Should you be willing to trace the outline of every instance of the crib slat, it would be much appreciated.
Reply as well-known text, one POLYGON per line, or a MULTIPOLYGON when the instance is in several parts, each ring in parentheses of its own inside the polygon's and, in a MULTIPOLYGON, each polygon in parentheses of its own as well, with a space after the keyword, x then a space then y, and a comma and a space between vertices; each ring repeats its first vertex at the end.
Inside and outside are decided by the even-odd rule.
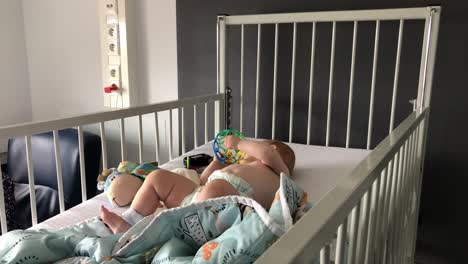
POLYGON ((395 158, 389 161, 387 169, 386 180, 385 195, 383 211, 381 213, 382 221, 381 230, 382 236, 380 242, 378 254, 377 258, 377 262, 384 263, 384 255, 386 244, 388 233, 387 234, 388 228, 389 216, 388 212, 389 212, 391 197, 391 191, 392 187, 391 187, 393 175, 394 162, 395 158))
POLYGON ((316 28, 316 24, 317 23, 313 22, 312 27, 311 51, 310 65, 309 86, 308 110, 308 115, 307 136, 307 145, 310 145, 311 129, 312 110, 313 90, 314 75, 315 57, 315 44, 316 28))
POLYGON ((256 77, 256 81, 255 102, 255 138, 259 137, 258 136, 258 122, 259 102, 259 95, 260 75, 260 67, 261 47, 261 24, 258 24, 257 43, 257 56, 256 77))
POLYGON ((289 133, 289 140, 290 144, 292 142, 293 132, 293 127, 294 107, 294 97, 295 83, 295 79, 296 49, 297 28, 297 23, 293 23, 293 44, 292 48, 291 77, 291 85, 290 106, 290 112, 289 133))
POLYGON ((222 107, 223 107, 222 100, 218 101, 214 101, 214 121, 213 132, 215 136, 220 130, 222 126, 222 118, 221 116, 223 112, 222 107))
POLYGON ((416 226, 413 224, 417 222, 416 218, 417 218, 415 210, 413 210, 413 206, 415 206, 417 202, 417 191, 415 187, 416 186, 420 170, 418 159, 418 154, 419 140, 418 129, 416 128, 414 136, 414 158, 413 156, 414 162, 414 168, 412 178, 410 185, 411 190, 410 197, 410 214, 408 223, 409 227, 407 232, 409 237, 408 241, 409 245, 408 250, 412 260, 414 256, 414 250, 413 246, 414 236, 416 233, 414 229, 416 226))
POLYGON ((203 104, 205 105, 204 110, 204 126, 205 124, 204 134, 205 144, 208 143, 208 105, 207 103, 203 104))
POLYGON ((376 251, 374 259, 375 262, 378 263, 380 259, 379 257, 381 252, 382 240, 384 236, 382 229, 383 229, 384 215, 385 210, 386 194, 387 180, 387 176, 390 164, 386 166, 382 172, 380 184, 380 188, 379 193, 380 193, 377 214, 377 224, 376 231, 375 235, 376 251))
POLYGON ((413 166, 412 158, 413 158, 412 152, 413 150, 413 143, 412 145, 413 138, 413 134, 410 134, 408 141, 408 155, 407 160, 408 158, 407 168, 404 180, 403 187, 403 194, 402 199, 403 199, 401 212, 400 219, 401 226, 402 226, 400 234, 400 238, 401 242, 399 245, 399 255, 402 256, 402 261, 406 260, 407 254, 408 242, 407 238, 408 224, 407 220, 409 215, 408 211, 409 205, 409 200, 410 184, 413 166))
POLYGON ((405 176, 405 180, 403 185, 404 187, 402 207, 402 211, 401 220, 403 228, 402 227, 403 231, 401 235, 404 242, 400 249, 405 257, 407 253, 406 251, 407 245, 407 236, 408 226, 410 202, 409 201, 411 189, 411 182, 413 171, 413 165, 414 167, 413 158, 413 139, 414 134, 410 134, 408 141, 408 161, 407 172, 405 176))
POLYGON ((367 145, 367 149, 370 149, 372 133, 373 113, 374 105, 375 83, 376 78, 377 62, 378 56, 379 40, 380 24, 380 20, 376 20, 375 37, 374 45, 373 66, 372 71, 371 92, 370 98, 369 115, 368 128, 367 145))
POLYGON ((32 224, 33 226, 37 224, 37 211, 36 196, 35 191, 34 172, 32 158, 31 136, 25 136, 26 150, 27 163, 29 188, 30 196, 31 210, 32 224))
POLYGON ((410 135, 409 146, 409 164, 408 173, 405 185, 406 185, 405 191, 403 217, 404 232, 402 232, 402 240, 405 242, 401 246, 402 254, 406 260, 410 256, 411 252, 409 251, 410 245, 410 236, 409 236, 411 216, 411 199, 412 189, 411 185, 413 177, 414 169, 414 132, 410 135))
POLYGON ((365 252, 367 245, 368 230, 369 222, 370 200, 370 191, 372 190, 368 190, 364 195, 362 199, 363 207, 362 205, 361 215, 360 217, 362 220, 359 226, 359 233, 357 246, 356 263, 364 263, 365 257, 365 252))
POLYGON ((402 246, 405 242, 403 239, 405 228, 404 218, 405 214, 406 204, 406 197, 407 181, 409 172, 410 162, 410 138, 408 138, 405 143, 404 167, 404 172, 402 175, 400 191, 400 199, 398 211, 398 216, 397 220, 399 228, 397 235, 397 246, 396 255, 400 257, 400 262, 403 262, 403 257, 402 252, 403 248, 402 246))
POLYGON ((155 123, 155 145, 156 161, 161 162, 161 160, 159 158, 159 145, 160 147, 159 140, 159 131, 158 116, 158 112, 155 112, 154 115, 155 115, 154 119, 155 123))
POLYGON ((193 109, 194 117, 193 115, 194 129, 194 148, 198 147, 198 136, 197 119, 197 106, 198 105, 194 104, 193 109))
POLYGON ((394 157, 391 164, 391 168, 388 181, 388 199, 386 207, 387 207, 385 213, 387 214, 386 219, 386 228, 388 229, 390 222, 391 212, 393 204, 394 195, 394 191, 396 182, 396 176, 398 168, 399 157, 399 153, 397 152, 394 157))
POLYGON ((241 57, 240 68, 241 66, 240 73, 240 132, 243 132, 243 109, 244 89, 244 26, 242 23, 241 28, 241 57))
POLYGON ((406 156, 406 143, 401 146, 400 151, 400 156, 398 173, 395 200, 394 206, 393 227, 391 249, 390 253, 393 261, 398 261, 397 257, 398 239, 398 231, 401 227, 399 224, 399 214, 401 206, 401 200, 402 178, 403 178, 406 156))
POLYGON ((347 217, 344 221, 338 228, 337 242, 336 249, 335 264, 344 264, 345 262, 345 256, 346 248, 345 250, 347 237, 347 231, 348 219, 347 217))
POLYGON ((401 162, 401 151, 398 151, 395 156, 395 160, 393 172, 392 181, 391 197, 390 204, 388 210, 389 217, 388 230, 388 236, 387 247, 386 262, 392 262, 392 253, 393 237, 394 227, 395 229, 394 217, 395 211, 394 211, 397 192, 398 182, 398 178, 399 170, 401 162))
POLYGON ((277 65, 278 45, 278 36, 279 32, 278 28, 278 24, 275 24, 275 31, 274 58, 273 79, 273 99, 272 120, 272 139, 275 139, 276 135, 275 135, 276 115, 276 108, 277 88, 277 65))
POLYGON ((407 205, 407 218, 406 239, 407 243, 406 248, 406 253, 410 258, 412 254, 411 249, 411 233, 413 213, 413 204, 414 190, 413 188, 414 184, 414 180, 417 172, 416 159, 416 135, 414 132, 412 135, 411 147, 412 145, 411 154, 411 160, 412 164, 408 182, 407 205))
POLYGON ((392 184, 392 188, 390 206, 388 209, 389 216, 388 231, 388 236, 386 252, 386 262, 392 263, 395 261, 393 257, 393 250, 394 234, 396 226, 395 219, 395 208, 396 208, 395 204, 397 199, 398 191, 398 180, 400 171, 401 161, 401 151, 399 150, 395 159, 395 164, 393 174, 392 184))
POLYGON ((361 201, 358 202, 358 203, 353 209, 351 213, 350 232, 350 241, 348 257, 349 258, 348 263, 353 264, 357 263, 356 260, 356 254, 358 238, 358 230, 360 219, 359 220, 359 215, 361 208, 361 201))
POLYGON ((104 122, 100 122, 100 127, 101 145, 102 159, 103 169, 108 169, 107 152, 106 140, 105 133, 105 126, 104 122))
POLYGON ((172 119, 172 109, 169 109, 169 143, 169 151, 168 149, 169 155, 169 160, 172 160, 173 158, 173 138, 172 119))
POLYGON ((416 175, 418 170, 417 163, 416 150, 417 146, 416 139, 416 135, 414 132, 412 139, 412 152, 411 156, 412 162, 412 168, 408 183, 407 212, 407 217, 405 237, 406 242, 405 249, 406 255, 408 259, 412 259, 413 254, 412 241, 412 236, 413 232, 412 227, 413 220, 415 216, 413 213, 414 199, 414 188, 413 188, 416 175))
POLYGON ((59 134, 57 130, 54 130, 53 132, 54 150, 56 165, 57 182, 57 186, 59 198, 59 204, 60 212, 61 212, 65 211, 64 198, 63 184, 62 169, 59 139, 59 134))
POLYGON ((401 205, 402 200, 403 184, 406 170, 407 162, 407 142, 406 140, 402 147, 402 162, 401 171, 399 177, 399 181, 397 192, 397 198, 395 212, 395 227, 393 243, 393 251, 392 253, 394 257, 395 261, 399 262, 399 253, 398 255, 400 240, 400 232, 402 228, 400 220, 402 204, 401 205))
POLYGON ((332 33, 331 51, 330 64, 329 82, 328 101, 327 115, 326 136, 326 146, 330 146, 329 145, 330 127, 331 113, 332 106, 333 82, 334 62, 335 50, 336 26, 336 22, 334 21, 333 20, 332 33))
POLYGON ((142 123, 142 116, 140 115, 138 115, 138 137, 139 155, 139 162, 142 163, 143 161, 143 140, 142 123))
POLYGON ((8 229, 7 227, 6 212, 4 195, 3 186, 3 182, 4 181, 0 180, 0 224, 2 235, 6 233, 7 233, 8 229))
POLYGON ((384 227, 385 233, 385 238, 383 246, 383 251, 381 257, 381 263, 389 263, 389 252, 391 240, 392 232, 392 211, 393 205, 394 193, 396 182, 396 175, 398 171, 399 154, 397 151, 393 158, 392 162, 391 173, 389 178, 388 199, 386 207, 385 218, 386 222, 384 227))
POLYGON ((370 263, 374 263, 375 259, 374 260, 375 250, 375 237, 377 222, 378 200, 380 184, 380 177, 377 177, 372 186, 370 205, 369 216, 369 224, 367 240, 367 246, 365 250, 365 254, 364 263, 368 264, 370 263))
POLYGON ((184 111, 184 107, 179 108, 181 109, 181 140, 182 150, 182 154, 184 154, 186 153, 186 149, 185 132, 185 124, 184 111))
POLYGON ((125 161, 126 159, 126 149, 125 132, 125 122, 123 118, 121 118, 120 121, 120 131, 121 149, 121 155, 122 161, 125 161))
POLYGON ((390 134, 394 127, 394 119, 396 103, 397 91, 399 75, 400 60, 402 41, 403 34, 404 20, 402 19, 400 20, 399 29, 398 40, 397 51, 395 67, 395 72, 394 76, 393 89, 392 99, 391 112, 390 122, 389 129, 390 134))
POLYGON ((411 226, 410 233, 411 237, 410 241, 411 245, 410 247, 411 253, 411 261, 414 261, 414 256, 416 244, 417 227, 418 217, 420 202, 420 184, 422 179, 421 170, 421 164, 422 160, 421 155, 422 147, 424 136, 420 134, 422 128, 424 132, 424 128, 419 125, 416 129, 416 134, 415 132, 416 140, 416 163, 415 176, 413 180, 414 182, 413 186, 414 192, 414 199, 415 199, 414 203, 415 209, 414 207, 413 215, 411 221, 411 226))
POLYGON ((320 264, 330 264, 330 245, 326 245, 321 249, 320 254, 320 264))
POLYGON ((85 158, 83 140, 83 131, 81 126, 78 126, 78 138, 79 146, 80 166, 81 185, 82 195, 82 200, 84 203, 87 199, 86 184, 86 179, 85 162, 85 158))
POLYGON ((353 33, 352 50, 351 62, 350 79, 349 89, 348 104, 347 124, 346 141, 346 148, 349 148, 350 140, 350 134, 352 115, 353 90, 354 86, 354 78, 355 64, 356 46, 357 38, 358 22, 354 21, 353 33))

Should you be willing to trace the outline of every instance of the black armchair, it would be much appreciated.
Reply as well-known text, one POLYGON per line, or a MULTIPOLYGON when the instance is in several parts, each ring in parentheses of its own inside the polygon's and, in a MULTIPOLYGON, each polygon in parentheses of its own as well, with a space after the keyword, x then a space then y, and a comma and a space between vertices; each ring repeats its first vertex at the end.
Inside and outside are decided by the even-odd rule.
MULTIPOLYGON (((55 158, 53 139, 53 134, 50 132, 32 136, 32 155, 34 174, 36 199, 38 222, 43 221, 59 213, 59 204, 55 158)), ((7 168, 6 173, 10 176, 14 183, 15 208, 14 221, 23 228, 27 228, 32 225, 31 218, 30 201, 25 144, 24 138, 15 138, 9 140, 8 145, 7 168)), ((76 129, 66 129, 59 131, 60 153, 61 159, 65 207, 68 209, 82 202, 81 191, 80 168, 78 140, 78 134, 76 129)), ((96 177, 99 173, 101 157, 101 141, 100 137, 91 133, 83 132, 83 140, 85 159, 86 181, 87 195, 88 199, 96 195, 96 177)))

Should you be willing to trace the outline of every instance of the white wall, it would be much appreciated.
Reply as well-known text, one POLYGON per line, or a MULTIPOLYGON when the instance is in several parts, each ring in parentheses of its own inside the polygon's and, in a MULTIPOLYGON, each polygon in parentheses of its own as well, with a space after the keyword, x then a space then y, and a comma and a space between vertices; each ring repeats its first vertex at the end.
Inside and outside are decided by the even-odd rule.
POLYGON ((139 0, 137 6, 137 19, 136 23, 137 29, 137 38, 138 84, 140 88, 140 102, 147 103, 151 103, 172 100, 178 98, 177 79, 177 47, 176 6, 176 1, 172 0, 139 0))
POLYGON ((28 54, 28 63, 31 85, 31 95, 33 120, 41 120, 103 110, 103 98, 100 88, 101 84, 99 32, 96 0, 83 0, 77 1, 65 0, 47 0, 43 1, 23 0, 23 5, 26 41, 28 54))
MULTIPOLYGON (((23 16, 20 1, 12 0, 0 0, 0 35, 2 36, 0 42, 0 126, 31 121, 31 106, 26 53, 23 22, 23 16)), ((0 141, 0 152, 6 151, 5 141, 0 141)))
MULTIPOLYGON (((177 53, 176 1, 172 0, 139 0, 136 7, 137 51, 137 77, 139 93, 140 98, 139 102, 144 104, 160 102, 170 100, 174 100, 178 98, 177 53)), ((144 129, 145 151, 145 156, 150 160, 155 160, 154 125, 154 119, 153 115, 149 115, 143 118, 143 124, 151 129, 144 129)), ((162 152, 160 155, 160 162, 164 162, 168 160, 169 116, 167 112, 159 114, 159 130, 162 139, 160 143, 162 152)), ((177 115, 177 111, 173 111, 174 154, 178 151, 178 138, 177 134, 178 128, 176 121, 177 115)))
MULTIPOLYGON (((29 69, 31 82, 31 95, 33 119, 38 120, 48 119, 104 110, 102 90, 98 14, 98 5, 96 0, 40 0, 22 0, 23 5, 29 69)), ((136 72, 138 94, 140 95, 139 102, 143 104, 178 99, 177 78, 176 1, 170 0, 135 0, 136 18, 137 67, 136 72)), ((154 161, 154 121, 154 117, 144 116, 145 159, 154 161)), ((105 124, 109 135, 109 149, 114 150, 110 157, 111 164, 119 160, 120 146, 117 122, 109 122, 105 124)), ((127 120, 126 129, 129 158, 135 159, 137 151, 136 120, 127 120)), ((167 115, 161 114, 159 124, 162 136, 168 133, 167 126, 167 115)), ((98 131, 96 126, 89 126, 87 130, 98 131)), ((166 147, 163 137, 162 148, 166 147)))
MULTIPOLYGON (((101 86, 100 53, 98 15, 96 0, 47 0, 43 1, 23 0, 23 7, 25 19, 25 28, 31 84, 31 92, 33 115, 34 120, 96 111, 104 109, 101 86)), ((136 2, 137 70, 137 80, 141 103, 153 103, 177 98, 177 58, 176 17, 175 0, 140 0, 136 2)))

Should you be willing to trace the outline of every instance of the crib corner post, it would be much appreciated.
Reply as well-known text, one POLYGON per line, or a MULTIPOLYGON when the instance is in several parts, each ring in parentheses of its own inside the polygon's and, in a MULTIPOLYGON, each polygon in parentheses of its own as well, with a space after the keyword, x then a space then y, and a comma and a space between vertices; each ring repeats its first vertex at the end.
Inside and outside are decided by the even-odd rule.
POLYGON ((431 93, 432 89, 433 75, 436 56, 439 27, 440 20, 441 6, 429 6, 427 9, 424 32, 422 52, 419 80, 418 87, 418 95, 417 102, 418 111, 421 112, 426 108, 430 106, 431 93))
POLYGON ((226 66, 227 68, 226 59, 226 45, 227 35, 226 24, 225 19, 227 15, 225 14, 221 14, 217 16, 217 93, 221 93, 225 92, 226 82, 226 72, 227 74, 226 66))
POLYGON ((413 100, 409 100, 409 102, 412 106, 412 110, 414 113, 417 109, 417 99, 411 99, 413 100))
MULTIPOLYGON (((217 28, 216 26, 217 37, 216 42, 217 40, 217 77, 216 90, 217 94, 224 93, 226 92, 226 72, 227 74, 226 65, 226 34, 226 23, 225 19, 227 15, 223 14, 217 15, 217 28)), ((220 100, 219 102, 215 102, 215 125, 214 123, 215 130, 215 134, 222 129, 220 128, 226 125, 227 119, 226 112, 222 112, 226 110, 226 100, 220 100)))
POLYGON ((226 87, 225 93, 224 96, 224 112, 225 120, 224 118, 225 124, 225 129, 230 129, 232 124, 231 123, 231 109, 232 103, 231 105, 232 99, 232 90, 230 87, 226 87))

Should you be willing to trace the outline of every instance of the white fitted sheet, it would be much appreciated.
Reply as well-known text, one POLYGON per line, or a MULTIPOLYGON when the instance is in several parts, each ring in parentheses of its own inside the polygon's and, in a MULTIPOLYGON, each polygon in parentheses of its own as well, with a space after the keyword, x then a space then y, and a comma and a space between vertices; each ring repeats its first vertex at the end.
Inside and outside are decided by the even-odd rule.
MULTIPOLYGON (((350 149, 288 143, 294 151, 296 155, 296 164, 291 178, 302 188, 306 191, 311 202, 315 204, 328 192, 334 187, 341 177, 349 174, 357 165, 362 160, 366 157, 369 151, 358 149, 350 149)), ((44 228, 56 229, 78 223, 85 220, 99 215, 99 206, 102 204, 119 214, 126 210, 128 207, 112 207, 104 193, 93 198, 72 208, 33 227, 33 229, 44 228)), ((159 167, 170 170, 183 167, 183 157, 200 153, 206 153, 212 155, 212 147, 210 142, 197 148, 159 167)))

